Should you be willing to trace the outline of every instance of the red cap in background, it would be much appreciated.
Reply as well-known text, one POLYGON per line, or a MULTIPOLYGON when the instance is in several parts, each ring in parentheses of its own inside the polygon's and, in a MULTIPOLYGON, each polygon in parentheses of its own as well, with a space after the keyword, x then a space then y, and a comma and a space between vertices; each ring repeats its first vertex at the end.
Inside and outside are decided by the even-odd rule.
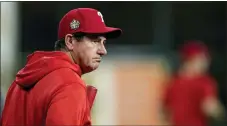
POLYGON ((105 35, 108 38, 115 38, 119 37, 122 33, 122 30, 118 28, 108 27, 106 26, 104 21, 103 16, 100 11, 90 8, 78 8, 70 11, 66 14, 64 16, 61 20, 59 24, 58 35, 58 39, 62 39, 63 38, 68 34, 78 33, 97 34, 105 35))
POLYGON ((186 43, 181 47, 180 51, 181 57, 184 59, 182 60, 186 60, 190 59, 199 54, 204 54, 208 57, 209 57, 208 48, 203 42, 196 40, 189 40, 184 42, 186 43))

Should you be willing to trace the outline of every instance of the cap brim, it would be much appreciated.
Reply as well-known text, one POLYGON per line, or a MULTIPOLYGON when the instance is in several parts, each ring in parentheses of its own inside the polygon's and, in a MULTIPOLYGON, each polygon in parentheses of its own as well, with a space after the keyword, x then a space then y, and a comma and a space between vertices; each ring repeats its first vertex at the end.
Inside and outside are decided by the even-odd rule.
POLYGON ((117 37, 121 36, 122 32, 122 30, 118 28, 108 27, 106 27, 106 32, 102 33, 106 36, 106 38, 110 39, 115 38, 119 38, 117 37))

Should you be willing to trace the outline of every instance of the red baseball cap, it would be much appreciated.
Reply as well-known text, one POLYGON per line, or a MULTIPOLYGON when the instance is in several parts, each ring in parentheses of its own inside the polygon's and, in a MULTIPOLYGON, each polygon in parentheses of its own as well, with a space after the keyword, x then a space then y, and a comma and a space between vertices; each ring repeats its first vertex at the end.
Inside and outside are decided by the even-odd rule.
POLYGON ((90 8, 78 8, 70 11, 66 14, 64 16, 61 20, 59 24, 58 35, 58 39, 62 39, 63 38, 68 34, 78 33, 95 34, 105 35, 108 38, 115 38, 119 37, 122 33, 122 30, 118 28, 108 27, 106 26, 102 15, 100 11, 90 8))
POLYGON ((184 60, 186 60, 190 59, 199 54, 205 54, 208 59, 209 55, 208 52, 208 48, 202 41, 196 40, 187 40, 181 48, 180 50, 181 56, 184 60))

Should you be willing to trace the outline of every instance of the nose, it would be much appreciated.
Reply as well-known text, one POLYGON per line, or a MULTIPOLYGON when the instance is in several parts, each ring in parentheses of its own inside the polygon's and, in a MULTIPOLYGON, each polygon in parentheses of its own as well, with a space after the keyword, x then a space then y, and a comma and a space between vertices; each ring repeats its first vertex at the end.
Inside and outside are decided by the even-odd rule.
POLYGON ((107 51, 104 44, 103 43, 100 47, 99 45, 99 48, 97 52, 98 54, 102 56, 107 55, 107 51))

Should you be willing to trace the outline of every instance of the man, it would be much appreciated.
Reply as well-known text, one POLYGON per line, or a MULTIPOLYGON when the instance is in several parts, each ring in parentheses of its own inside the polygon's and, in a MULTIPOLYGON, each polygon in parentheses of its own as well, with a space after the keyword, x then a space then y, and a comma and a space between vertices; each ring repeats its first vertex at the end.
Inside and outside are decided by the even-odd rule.
POLYGON ((7 94, 6 101, 1 120, 1 126, 16 125, 39 126, 43 125, 50 126, 60 126, 67 125, 73 126, 84 125, 88 126, 91 125, 90 111, 96 94, 96 89, 93 87, 87 87, 85 83, 81 80, 81 75, 92 71, 98 68, 103 56, 107 54, 105 47, 106 39, 115 38, 121 35, 121 30, 117 28, 106 27, 101 13, 95 9, 87 8, 79 8, 70 11, 62 18, 59 24, 58 35, 58 40, 55 45, 56 51, 47 52, 43 51, 38 51, 28 56, 26 66, 17 73, 16 78, 9 89, 7 94))
POLYGON ((224 111, 218 99, 216 85, 216 81, 207 72, 210 60, 207 47, 203 43, 199 41, 187 41, 183 47, 182 47, 180 52, 183 63, 180 68, 178 73, 172 80, 166 91, 164 98, 165 108, 170 116, 166 116, 171 125, 188 126, 207 126, 207 117, 213 117, 220 120, 223 115, 224 111))

